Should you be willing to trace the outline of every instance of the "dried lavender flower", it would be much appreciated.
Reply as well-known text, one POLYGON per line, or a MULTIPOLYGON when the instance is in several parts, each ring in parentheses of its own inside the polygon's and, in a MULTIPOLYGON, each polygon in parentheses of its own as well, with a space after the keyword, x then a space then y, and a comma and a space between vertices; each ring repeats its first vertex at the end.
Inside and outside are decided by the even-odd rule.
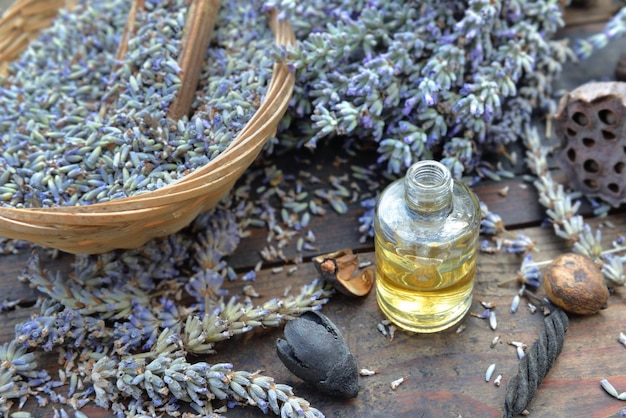
POLYGON ((594 234, 593 234, 589 225, 585 224, 581 233, 578 234, 578 238, 573 247, 574 252, 585 255, 592 259, 596 259, 601 255, 603 250, 601 245, 602 235, 601 230, 597 229, 594 234))
POLYGON ((481 201, 480 203, 481 213, 481 225, 480 230, 481 234, 495 235, 505 231, 504 223, 500 215, 497 214, 490 211, 485 203, 481 201))
POLYGON ((534 263, 530 254, 526 254, 520 266, 520 269, 517 276, 518 280, 524 285, 529 286, 535 288, 539 287, 541 278, 541 272, 538 266, 534 263))
POLYGON ((187 11, 187 1, 149 0, 136 14, 136 29, 129 38, 127 51, 121 61, 115 57, 118 43, 125 25, 130 3, 119 0, 94 2, 82 1, 70 10, 62 10, 49 28, 43 30, 39 38, 32 41, 19 59, 9 65, 8 75, 0 78, 0 137, 3 143, 0 166, 6 175, 0 179, 0 204, 12 207, 44 207, 66 205, 83 205, 117 199, 157 189, 173 182, 207 163, 225 150, 260 106, 271 78, 274 61, 268 52, 275 43, 260 1, 241 4, 224 3, 220 8, 212 43, 206 54, 190 117, 185 116, 176 122, 168 118, 168 111, 181 86, 181 69, 177 63, 187 11))
POLYGON ((584 39, 577 39, 574 44, 574 50, 580 59, 588 59, 596 50, 604 48, 610 41, 623 36, 626 32, 626 8, 621 8, 606 24, 603 31, 594 34, 584 39))
POLYGON ((526 254, 534 248, 535 244, 533 240, 528 236, 524 234, 518 234, 516 239, 501 239, 501 245, 503 249, 504 247, 505 252, 517 254, 526 254))
POLYGON ((48 299, 41 301, 40 313, 24 323, 17 324, 15 328, 15 341, 25 347, 33 348, 40 347, 45 351, 50 351, 57 346, 62 345, 77 347, 81 346, 94 348, 100 346, 110 331, 105 325, 104 320, 82 315, 77 309, 65 308, 54 300, 48 299))
POLYGON ((603 255, 604 262, 602 265, 601 270, 604 276, 611 282, 618 286, 623 286, 626 281, 626 275, 624 269, 624 264, 626 260, 624 257, 615 256, 608 254, 603 255))
POLYGON ((14 399, 25 398, 29 391, 29 387, 37 386, 37 383, 43 383, 44 380, 40 378, 40 374, 36 371, 37 365, 35 354, 27 352, 26 348, 20 345, 14 340, 0 346, 0 413, 7 414, 10 409, 12 404, 10 399, 14 399), (23 379, 30 379, 29 384, 23 379))
MULTIPOLYGON (((359 3, 340 0, 295 5, 292 0, 277 0, 266 3, 268 7, 279 7, 283 17, 291 19, 298 41, 298 49, 276 52, 277 56, 285 57, 295 70, 297 79, 292 103, 283 128, 291 127, 300 134, 290 143, 313 148, 324 137, 357 137, 359 142, 372 139, 388 172, 398 174, 419 159, 439 157, 457 177, 475 170, 482 176, 498 176, 482 162, 482 155, 518 139, 530 123, 533 109, 553 110, 556 106, 551 96, 551 80, 560 73, 563 63, 575 58, 564 42, 550 39, 563 24, 561 7, 553 1, 493 3, 487 0, 428 2, 417 8, 406 8, 402 1, 359 3)), ((289 130, 280 137, 281 143, 289 143, 289 130)))

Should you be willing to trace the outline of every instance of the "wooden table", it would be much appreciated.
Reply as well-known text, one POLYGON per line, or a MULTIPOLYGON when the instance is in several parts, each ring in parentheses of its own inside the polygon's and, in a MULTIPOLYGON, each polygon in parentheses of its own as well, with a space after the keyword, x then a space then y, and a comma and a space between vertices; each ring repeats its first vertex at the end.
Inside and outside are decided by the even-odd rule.
MULTIPOLYGON (((275 340, 282 336, 282 329, 267 329, 254 335, 237 337, 217 345, 217 354, 196 358, 210 363, 231 362, 237 370, 262 370, 280 382, 292 385, 297 395, 304 397, 329 417, 498 417, 502 414, 506 383, 517 371, 518 361, 515 348, 507 343, 513 340, 530 344, 535 340, 542 325, 543 317, 540 312, 532 314, 524 304, 514 315, 508 310, 518 288, 517 282, 501 287, 496 283, 515 277, 520 265, 520 256, 509 254, 479 254, 477 276, 472 312, 482 312, 481 300, 497 303, 498 328, 492 331, 487 321, 468 315, 461 323, 465 330, 457 333, 458 327, 432 335, 412 335, 398 330, 392 342, 376 328, 383 317, 377 307, 374 292, 364 299, 352 299, 339 295, 333 296, 323 310, 342 331, 360 367, 378 371, 377 375, 360 378, 360 394, 355 400, 334 399, 320 394, 291 374, 281 363, 275 353, 275 340), (491 363, 497 364, 494 376, 502 374, 502 385, 498 387, 485 381, 485 371, 491 363), (389 383, 401 377, 406 380, 393 391, 389 383), (495 335, 500 335, 500 342, 490 348, 495 335)), ((609 308, 596 315, 585 317, 571 316, 563 351, 540 387, 528 409, 533 417, 618 417, 626 405, 606 394, 600 386, 600 378, 607 378, 621 391, 626 391, 626 350, 617 340, 620 332, 626 332, 626 289, 620 288, 609 299, 609 308)), ((263 299, 283 295, 286 287, 296 288, 312 281, 317 275, 311 261, 311 257, 345 248, 355 249, 362 261, 373 261, 373 243, 371 237, 360 243, 357 218, 363 213, 358 203, 352 203, 347 214, 339 215, 330 209, 325 217, 313 217, 310 227, 317 237, 315 251, 305 251, 303 260, 293 274, 272 271, 282 263, 266 263, 253 285, 263 299)), ((497 183, 485 180, 474 188, 480 199, 502 216, 509 232, 526 234, 536 241, 535 261, 547 260, 568 250, 568 246, 552 232, 552 227, 542 227, 545 217, 533 186, 518 177, 497 183), (508 186, 508 195, 504 196, 499 192, 508 186)), ((9 341, 14 334, 14 326, 38 311, 33 305, 38 293, 15 279, 29 256, 27 252, 0 257, 0 299, 23 299, 17 309, 0 313, 0 342, 9 341)), ((275 163, 287 173, 294 171, 293 158, 301 158, 296 169, 305 169, 326 182, 331 174, 341 175, 349 171, 349 165, 373 157, 367 154, 338 165, 334 149, 321 149, 314 156, 302 151, 298 156, 276 159, 275 163)), ((570 66, 561 81, 563 87, 570 88, 593 78, 610 77, 617 57, 614 53, 625 45, 620 42, 581 67, 570 66), (594 65, 597 59, 611 63, 602 66, 594 65)), ((250 236, 244 239, 229 260, 240 276, 251 269, 260 259, 259 252, 266 245, 267 229, 253 228, 250 236)), ((603 238, 607 246, 618 236, 626 233, 626 218, 616 210, 607 219, 616 227, 603 229, 603 238)), ((259 409, 249 407, 228 410, 227 417, 263 417, 259 409)), ((52 405, 41 408, 29 401, 24 408, 36 417, 52 416, 52 405)), ((90 404, 81 410, 90 417, 107 417, 111 413, 90 404)), ((43 355, 40 363, 56 377, 55 355, 43 355)), ((238 280, 225 284, 231 295, 240 294, 245 283, 238 280)), ((47 262, 46 268, 52 270, 71 261, 71 256, 61 256, 59 260, 47 262)), ((592 219, 588 205, 583 208, 591 226, 604 225, 605 219, 592 219)), ((284 249, 289 260, 296 255, 296 237, 284 249)), ((514 169, 520 175, 525 169, 519 163, 514 169)))

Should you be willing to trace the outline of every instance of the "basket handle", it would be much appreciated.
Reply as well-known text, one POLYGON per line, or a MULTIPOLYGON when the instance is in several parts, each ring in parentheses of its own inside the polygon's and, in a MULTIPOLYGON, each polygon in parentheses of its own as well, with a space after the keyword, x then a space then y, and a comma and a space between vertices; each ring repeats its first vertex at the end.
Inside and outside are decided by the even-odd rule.
POLYGON ((189 113, 194 97, 202 66, 217 17, 220 6, 220 0, 192 0, 188 10, 184 29, 181 50, 178 63, 183 72, 181 76, 182 85, 168 111, 168 118, 177 120, 189 113))

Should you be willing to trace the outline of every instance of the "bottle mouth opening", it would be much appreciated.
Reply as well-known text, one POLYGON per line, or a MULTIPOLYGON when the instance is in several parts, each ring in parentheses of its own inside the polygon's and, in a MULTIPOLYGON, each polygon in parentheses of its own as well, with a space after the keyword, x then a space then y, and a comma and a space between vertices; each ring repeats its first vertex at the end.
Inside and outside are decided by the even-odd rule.
POLYGON ((408 176, 414 184, 420 187, 434 190, 443 187, 448 187, 451 177, 450 173, 446 166, 436 161, 421 161, 414 164, 409 168, 408 176))
POLYGON ((409 209, 422 216, 436 217, 440 217, 447 214, 451 209, 451 205, 453 190, 453 183, 451 174, 447 167, 441 163, 433 160, 425 160, 413 164, 409 169, 405 177, 405 198, 409 209))

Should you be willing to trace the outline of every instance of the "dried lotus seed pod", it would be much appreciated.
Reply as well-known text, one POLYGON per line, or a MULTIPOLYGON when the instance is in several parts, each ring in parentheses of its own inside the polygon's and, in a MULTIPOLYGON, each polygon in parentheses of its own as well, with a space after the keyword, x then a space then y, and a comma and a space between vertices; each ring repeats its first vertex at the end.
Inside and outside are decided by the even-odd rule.
POLYGON ((626 200, 626 83, 618 82, 595 82, 585 84, 567 94, 561 99, 554 123, 556 136, 560 139, 560 146, 555 155, 560 165, 567 175, 573 187, 591 197, 598 197, 616 207, 626 200))

